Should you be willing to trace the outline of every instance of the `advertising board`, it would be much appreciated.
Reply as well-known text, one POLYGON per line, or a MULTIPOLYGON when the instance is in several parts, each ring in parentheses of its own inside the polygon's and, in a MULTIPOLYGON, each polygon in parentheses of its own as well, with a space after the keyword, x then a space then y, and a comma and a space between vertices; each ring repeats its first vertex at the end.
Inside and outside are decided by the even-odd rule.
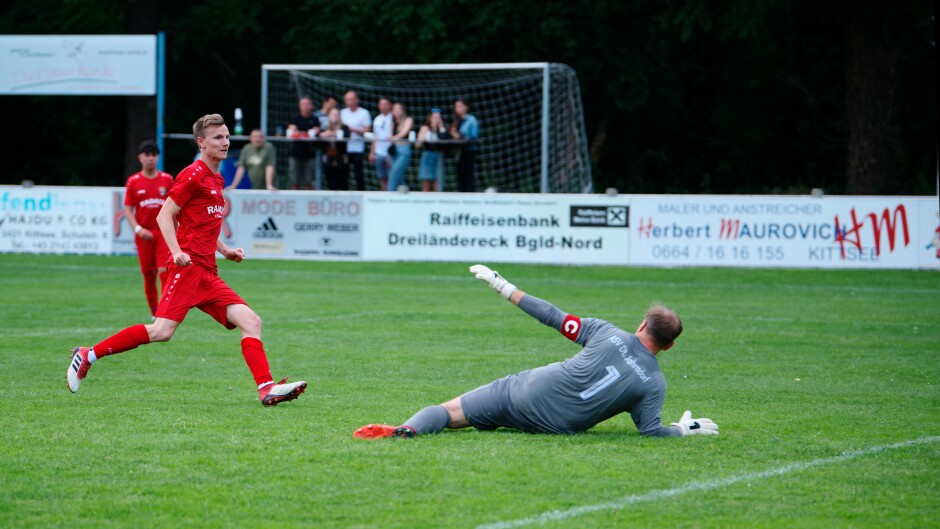
POLYGON ((0 35, 0 53, 4 59, 0 63, 0 95, 156 95, 156 55, 157 37, 153 35, 0 35))
POLYGON ((411 260, 550 263, 569 264, 627 264, 629 241, 629 200, 625 197, 611 197, 591 195, 453 194, 387 194, 367 194, 364 198, 365 211, 364 258, 368 260, 411 260))

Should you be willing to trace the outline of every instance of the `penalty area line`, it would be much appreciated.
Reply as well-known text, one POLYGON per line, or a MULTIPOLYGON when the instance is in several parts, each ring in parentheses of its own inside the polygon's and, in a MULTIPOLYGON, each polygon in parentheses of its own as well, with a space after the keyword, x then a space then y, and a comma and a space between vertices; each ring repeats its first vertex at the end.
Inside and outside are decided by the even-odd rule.
POLYGON ((560 521, 595 512, 621 509, 630 505, 674 497, 694 492, 710 490, 725 487, 746 481, 755 481, 801 471, 820 466, 838 463, 865 456, 896 449, 939 442, 940 436, 926 436, 915 439, 897 443, 847 451, 835 456, 793 463, 759 472, 741 474, 717 480, 689 483, 675 488, 655 490, 642 494, 631 495, 606 503, 574 507, 564 510, 554 510, 524 518, 478 525, 476 529, 509 529, 555 521, 560 521))

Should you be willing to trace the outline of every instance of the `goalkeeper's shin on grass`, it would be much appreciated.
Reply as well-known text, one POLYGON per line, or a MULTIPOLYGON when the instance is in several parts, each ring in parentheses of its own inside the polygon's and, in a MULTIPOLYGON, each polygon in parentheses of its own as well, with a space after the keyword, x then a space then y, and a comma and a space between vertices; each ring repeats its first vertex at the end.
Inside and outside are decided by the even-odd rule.
POLYGON ((417 435, 439 433, 449 425, 450 421, 450 413, 442 406, 439 405, 435 406, 430 406, 419 411, 406 421, 401 426, 409 428, 417 435))

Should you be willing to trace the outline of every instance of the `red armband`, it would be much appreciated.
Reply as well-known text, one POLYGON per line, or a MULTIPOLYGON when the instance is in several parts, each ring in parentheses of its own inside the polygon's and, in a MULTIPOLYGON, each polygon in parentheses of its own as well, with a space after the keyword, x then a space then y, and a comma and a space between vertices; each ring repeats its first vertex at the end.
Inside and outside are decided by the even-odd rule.
POLYGON ((576 341, 581 329, 581 319, 575 315, 567 314, 564 319, 560 331, 565 337, 572 341, 576 341))

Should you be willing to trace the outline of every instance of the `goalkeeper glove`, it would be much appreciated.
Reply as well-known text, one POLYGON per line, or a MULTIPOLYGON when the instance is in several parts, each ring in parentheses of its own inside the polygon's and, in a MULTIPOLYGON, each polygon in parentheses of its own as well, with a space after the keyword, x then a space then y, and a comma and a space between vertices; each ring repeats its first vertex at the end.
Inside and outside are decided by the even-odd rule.
POLYGON ((503 297, 508 300, 512 293, 517 290, 516 286, 510 283, 496 272, 484 265, 477 264, 470 267, 470 272, 474 274, 476 278, 488 283, 491 288, 497 292, 503 297))
POLYGON ((681 436, 696 435, 718 435, 719 433, 717 424, 707 418, 691 419, 691 411, 687 410, 677 423, 670 424, 679 428, 681 436))

